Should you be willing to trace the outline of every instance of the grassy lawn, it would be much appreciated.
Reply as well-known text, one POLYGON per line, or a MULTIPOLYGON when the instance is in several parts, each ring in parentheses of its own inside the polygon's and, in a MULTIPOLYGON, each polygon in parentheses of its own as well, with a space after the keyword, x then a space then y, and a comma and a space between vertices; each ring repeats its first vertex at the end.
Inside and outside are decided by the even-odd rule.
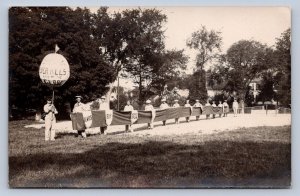
POLYGON ((291 173, 291 146, 290 142, 291 132, 291 126, 273 127, 263 127, 249 128, 220 132, 213 134, 205 134, 205 133, 168 136, 147 136, 141 137, 131 134, 99 135, 92 135, 85 139, 80 138, 70 134, 60 134, 55 142, 44 142, 44 129, 23 128, 28 121, 11 121, 9 125, 9 183, 11 187, 129 187, 136 188, 159 187, 163 188, 176 187, 183 188, 212 187, 285 187, 290 185, 291 173))

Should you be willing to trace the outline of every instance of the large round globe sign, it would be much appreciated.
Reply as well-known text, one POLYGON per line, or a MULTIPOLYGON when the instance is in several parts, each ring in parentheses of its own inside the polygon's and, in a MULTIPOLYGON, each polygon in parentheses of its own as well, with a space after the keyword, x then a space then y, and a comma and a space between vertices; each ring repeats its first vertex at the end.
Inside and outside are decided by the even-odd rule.
POLYGON ((39 69, 39 75, 43 83, 52 85, 56 85, 59 86, 64 84, 68 79, 70 75, 70 70, 69 65, 67 61, 62 55, 56 53, 53 53, 46 55, 42 61, 42 62, 39 69))

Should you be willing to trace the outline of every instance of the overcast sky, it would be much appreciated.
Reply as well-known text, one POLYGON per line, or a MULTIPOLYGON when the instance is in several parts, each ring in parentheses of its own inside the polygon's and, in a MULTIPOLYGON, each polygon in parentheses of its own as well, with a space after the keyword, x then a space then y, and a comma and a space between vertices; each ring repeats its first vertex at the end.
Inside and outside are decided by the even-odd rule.
MULTIPOLYGON (((184 49, 186 55, 190 56, 187 73, 192 73, 192 71, 195 66, 195 51, 191 50, 186 47, 186 41, 191 35, 195 31, 202 25, 206 26, 208 30, 212 29, 217 30, 222 32, 223 43, 222 52, 225 52, 234 43, 242 39, 252 39, 271 46, 275 44, 275 39, 280 37, 281 33, 291 27, 291 15, 289 7, 155 7, 167 15, 167 22, 164 26, 166 39, 165 42, 167 49, 184 49)), ((109 12, 121 11, 131 7, 110 7, 109 12)), ((91 8, 92 12, 98 9, 96 8, 91 8)), ((208 68, 209 64, 205 67, 208 68)))

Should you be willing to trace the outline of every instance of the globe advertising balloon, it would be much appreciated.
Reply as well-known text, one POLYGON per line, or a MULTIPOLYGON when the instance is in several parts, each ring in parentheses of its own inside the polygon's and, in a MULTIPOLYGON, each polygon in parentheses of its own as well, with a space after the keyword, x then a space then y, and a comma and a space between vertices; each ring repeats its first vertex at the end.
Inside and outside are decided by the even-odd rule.
POLYGON ((56 53, 52 53, 47 55, 46 55, 42 61, 39 70, 39 75, 43 83, 58 86, 63 85, 68 79, 70 75, 70 70, 69 65, 67 61, 62 55, 56 53))

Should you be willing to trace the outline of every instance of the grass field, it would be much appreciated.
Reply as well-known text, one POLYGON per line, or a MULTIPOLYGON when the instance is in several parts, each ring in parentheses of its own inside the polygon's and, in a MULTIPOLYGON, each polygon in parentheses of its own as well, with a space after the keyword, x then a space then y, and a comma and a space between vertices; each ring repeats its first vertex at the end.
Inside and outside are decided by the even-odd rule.
POLYGON ((176 187, 180 188, 233 187, 263 188, 268 187, 285 187, 290 186, 291 174, 291 126, 243 128, 226 132, 216 132, 215 134, 193 133, 172 136, 150 135, 139 136, 134 134, 92 135, 85 139, 80 138, 70 133, 60 133, 57 140, 53 142, 44 142, 44 129, 24 128, 28 121, 11 121, 9 125, 9 181, 10 187, 115 187, 146 188, 150 187, 165 188, 176 187))

